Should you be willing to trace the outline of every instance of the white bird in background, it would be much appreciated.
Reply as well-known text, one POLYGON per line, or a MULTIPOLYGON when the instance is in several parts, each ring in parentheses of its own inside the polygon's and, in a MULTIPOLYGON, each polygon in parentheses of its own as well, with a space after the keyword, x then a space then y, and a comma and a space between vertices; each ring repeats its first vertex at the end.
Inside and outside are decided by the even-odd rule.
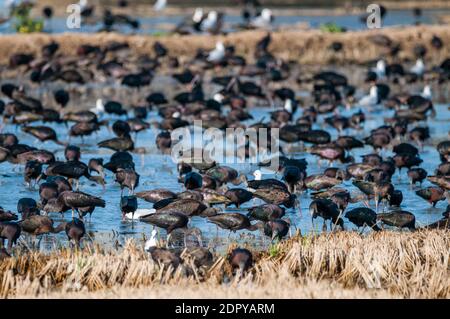
POLYGON ((289 112, 289 113, 294 114, 297 108, 297 103, 296 101, 289 98, 288 100, 287 98, 284 104, 284 109, 289 112))
POLYGON ((180 118, 181 116, 180 112, 177 111, 172 114, 172 118, 180 118))
POLYGON ((215 11, 210 11, 207 16, 207 18, 202 21, 200 28, 203 31, 208 31, 212 29, 216 26, 218 19, 218 13, 215 11))
POLYGON ((104 112, 105 111, 104 106, 102 99, 98 98, 100 99, 97 99, 96 103, 96 107, 95 108, 91 108, 90 111, 98 115, 99 114, 104 112))
POLYGON ((157 0, 154 5, 153 8, 155 11, 159 11, 164 10, 167 5, 167 0, 157 0))
POLYGON ((212 62, 218 62, 222 61, 225 56, 225 47, 223 43, 221 42, 217 42, 216 45, 215 49, 211 51, 210 52, 207 58, 207 61, 212 62))
POLYGON ((425 70, 425 66, 423 61, 420 57, 416 62, 414 66, 412 67, 410 71, 413 73, 417 74, 419 76, 423 75, 423 74, 425 70))
POLYGON ((250 24, 255 27, 258 28, 265 28, 270 26, 273 19, 273 15, 271 10, 266 8, 262 10, 261 14, 253 19, 250 24))
POLYGON ((203 9, 201 8, 196 8, 193 15, 192 19, 194 23, 198 23, 201 22, 204 16, 203 9))
POLYGON ((373 85, 370 89, 369 95, 365 96, 359 101, 359 105, 364 106, 372 106, 377 104, 378 102, 378 89, 376 85, 373 85))
POLYGON ((432 94, 431 87, 428 83, 424 88, 421 94, 422 97, 427 99, 432 100, 432 94))
POLYGON ((225 99, 224 95, 220 92, 216 93, 215 93, 213 97, 213 99, 219 103, 223 103, 225 99))
POLYGON ((79 0, 79 3, 78 3, 81 9, 82 10, 87 7, 88 1, 86 0, 79 0))
POLYGON ((255 180, 260 181, 262 178, 262 172, 258 169, 253 172, 253 177, 254 175, 255 180))
POLYGON ((154 229, 153 229, 151 234, 151 238, 145 242, 144 250, 149 251, 152 247, 156 247, 157 245, 157 238, 156 240, 157 235, 157 231, 154 229))
POLYGON ((386 74, 386 64, 384 60, 379 60, 376 65, 376 66, 373 70, 377 75, 378 78, 384 78, 386 74))

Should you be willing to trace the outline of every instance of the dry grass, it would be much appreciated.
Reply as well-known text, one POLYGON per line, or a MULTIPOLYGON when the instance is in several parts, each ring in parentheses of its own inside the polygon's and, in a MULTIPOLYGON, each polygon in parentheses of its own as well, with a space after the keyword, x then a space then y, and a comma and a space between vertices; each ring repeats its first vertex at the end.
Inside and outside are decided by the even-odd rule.
POLYGON ((280 244, 269 253, 256 253, 256 263, 249 275, 239 282, 230 274, 229 266, 223 257, 218 257, 214 265, 207 269, 197 269, 188 262, 174 271, 161 268, 150 260, 147 254, 130 240, 122 251, 104 251, 99 246, 76 252, 60 250, 47 254, 37 253, 23 254, 0 262, 0 296, 5 297, 22 297, 26 296, 53 297, 166 297, 174 298, 187 297, 248 297, 263 298, 304 297, 394 297, 417 298, 450 298, 449 258, 450 238, 448 231, 423 231, 412 233, 386 232, 362 236, 354 232, 343 232, 312 237, 294 237, 280 244))
MULTIPOLYGON (((348 32, 340 34, 332 34, 323 32, 319 30, 289 30, 273 33, 273 39, 270 49, 276 56, 288 60, 293 60, 305 64, 324 65, 332 63, 366 63, 387 55, 386 49, 375 45, 369 40, 369 36, 379 33, 383 34, 400 43, 402 47, 400 58, 414 59, 412 47, 421 43, 428 47, 427 61, 434 63, 439 63, 450 55, 450 46, 446 45, 442 50, 436 50, 430 47, 431 38, 435 35, 441 37, 444 43, 450 43, 450 25, 445 26, 423 26, 403 28, 391 28, 375 30, 348 32), (343 42, 344 48, 339 54, 327 48, 335 41, 343 42)), ((50 35, 46 34, 6 35, 0 36, 0 64, 7 64, 10 54, 25 52, 39 54, 41 46, 54 40, 60 43, 60 52, 72 56, 80 44, 104 45, 111 41, 117 41, 128 42, 134 54, 148 54, 153 55, 153 45, 157 40, 167 46, 171 55, 180 57, 185 60, 191 59, 199 48, 212 49, 218 40, 235 45, 237 54, 245 56, 251 61, 254 54, 255 44, 265 35, 265 31, 242 31, 223 36, 198 35, 184 36, 175 35, 165 36, 125 35, 111 33, 85 34, 66 34, 50 35)))

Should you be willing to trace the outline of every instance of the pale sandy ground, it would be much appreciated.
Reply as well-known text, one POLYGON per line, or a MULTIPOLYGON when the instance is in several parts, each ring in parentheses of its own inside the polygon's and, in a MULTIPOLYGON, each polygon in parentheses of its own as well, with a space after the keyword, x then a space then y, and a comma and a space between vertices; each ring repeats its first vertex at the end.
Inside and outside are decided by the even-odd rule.
MULTIPOLYGON (((450 24, 441 26, 425 26, 388 28, 376 30, 358 31, 335 34, 326 33, 319 30, 302 30, 296 29, 273 33, 273 39, 269 50, 277 56, 285 60, 294 60, 304 64, 324 65, 332 63, 366 63, 387 55, 387 49, 376 45, 370 41, 370 37, 376 34, 382 34, 401 44, 400 58, 408 58, 414 60, 413 47, 421 43, 429 48, 426 60, 432 63, 440 63, 450 55, 450 24), (430 42, 433 35, 440 36, 445 44, 443 50, 436 50, 430 47, 430 42), (336 53, 328 48, 334 41, 342 42, 344 47, 341 52, 336 53)), ((14 53, 38 53, 43 45, 55 40, 60 44, 60 53, 72 55, 81 44, 104 45, 111 41, 127 41, 135 54, 148 54, 153 55, 153 45, 157 40, 168 47, 170 55, 186 59, 191 59, 199 48, 212 49, 217 41, 235 45, 237 54, 245 56, 251 63, 254 52, 255 44, 267 33, 263 31, 243 31, 229 34, 225 36, 197 35, 181 36, 177 35, 163 36, 137 35, 125 35, 113 33, 81 34, 59 34, 55 35, 43 34, 5 35, 0 37, 0 64, 8 63, 9 56, 14 53)))
MULTIPOLYGON (((398 295, 392 294, 382 289, 374 289, 366 290, 358 288, 345 288, 338 284, 323 280, 318 282, 306 281, 292 278, 282 282, 260 286, 256 286, 252 283, 241 283, 229 285, 215 285, 203 284, 201 287, 190 284, 162 285, 155 285, 139 288, 115 288, 92 292, 85 291, 77 292, 52 292, 39 294, 38 297, 42 299, 66 298, 71 299, 179 299, 208 299, 212 298, 229 299, 371 299, 402 298, 398 295)), ((15 297, 18 298, 30 298, 36 296, 23 294, 15 297)))

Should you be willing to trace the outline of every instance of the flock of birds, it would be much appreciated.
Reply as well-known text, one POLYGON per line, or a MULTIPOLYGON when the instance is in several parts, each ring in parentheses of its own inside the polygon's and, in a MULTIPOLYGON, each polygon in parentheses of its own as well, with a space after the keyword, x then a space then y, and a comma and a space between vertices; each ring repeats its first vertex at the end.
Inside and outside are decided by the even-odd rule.
MULTIPOLYGON (((439 142, 436 149, 441 162, 432 175, 421 167, 421 151, 431 136, 426 120, 439 114, 432 101, 431 83, 445 87, 450 79, 450 57, 437 66, 426 68, 424 61, 428 48, 419 44, 414 51, 418 62, 410 69, 398 62, 389 64, 383 59, 367 70, 366 83, 370 85, 369 95, 356 99, 357 88, 350 84, 346 76, 332 71, 321 71, 308 78, 298 78, 298 84, 311 83, 311 105, 304 105, 297 97, 295 88, 282 84, 290 75, 292 65, 270 53, 271 33, 256 43, 254 64, 236 54, 233 46, 220 43, 211 52, 200 50, 193 60, 205 70, 217 69, 229 71, 229 75, 212 77, 211 82, 222 88, 209 96, 203 91, 204 79, 199 67, 192 71, 187 65, 183 72, 171 76, 187 89, 170 99, 162 92, 153 92, 146 96, 146 105, 133 106, 133 116, 119 101, 100 101, 90 110, 67 110, 72 93, 62 88, 53 92, 53 98, 58 107, 50 108, 28 93, 22 85, 9 82, 1 84, 0 112, 6 125, 18 127, 41 142, 51 141, 65 147, 64 160, 57 159, 51 151, 24 143, 12 132, 0 132, 0 161, 23 166, 24 180, 31 189, 38 185, 39 199, 23 198, 17 202, 17 214, 0 208, 0 236, 3 247, 8 239, 8 248, 2 248, 1 257, 7 257, 23 232, 35 237, 64 231, 71 242, 77 247, 86 233, 85 218, 89 213, 89 221, 97 207, 105 207, 105 199, 80 191, 79 180, 83 178, 107 188, 105 169, 112 173, 121 190, 120 210, 123 219, 150 224, 167 231, 166 247, 158 247, 156 229, 144 246, 155 260, 177 266, 181 261, 179 246, 198 246, 209 261, 211 254, 203 245, 200 230, 188 225, 194 216, 205 218, 218 227, 233 232, 242 230, 260 231, 272 241, 280 241, 287 237, 294 224, 285 216, 290 210, 299 211, 301 194, 308 192, 312 199, 309 209, 312 223, 319 217, 323 219, 323 229, 345 230, 345 219, 359 228, 381 231, 385 225, 416 230, 415 214, 400 207, 404 194, 393 185, 393 175, 405 168, 412 185, 427 180, 435 186, 419 187, 416 194, 433 205, 447 197, 450 189, 450 140, 439 142), (264 119, 248 126, 256 128, 279 129, 279 137, 283 144, 278 153, 280 178, 263 178, 262 170, 269 164, 261 162, 252 179, 232 168, 215 162, 187 160, 177 164, 178 180, 185 190, 177 193, 163 188, 138 191, 140 177, 131 153, 146 155, 146 149, 136 147, 137 134, 155 125, 160 130, 155 141, 156 147, 164 154, 168 154, 174 144, 170 132, 177 128, 190 126, 195 119, 201 119, 208 128, 247 127, 245 121, 252 118, 248 105, 253 100, 258 104, 269 103, 273 108, 268 121, 264 119), (114 136, 97 144, 98 148, 110 149, 113 153, 107 162, 102 158, 92 158, 85 164, 82 149, 74 143, 61 141, 55 130, 45 123, 70 126, 67 133, 73 139, 86 137, 106 126, 114 136), (381 105, 396 112, 361 140, 347 133, 363 131, 367 114, 381 105), (308 161, 288 154, 291 145, 300 145, 304 151, 331 165, 318 174, 308 174, 308 161), (422 94, 391 94, 390 83, 424 83, 422 94), (369 145, 374 149, 359 161, 352 155, 352 150, 369 145), (71 212, 72 220, 55 225, 51 215, 71 212), (340 185, 348 180, 361 191, 356 196, 340 185), (337 130, 339 136, 333 141, 330 132, 317 126, 321 120, 331 129, 337 130), (159 118, 152 123, 148 122, 148 110, 157 110, 159 118), (263 204, 244 207, 245 214, 241 214, 242 206, 256 200, 263 200, 263 204), (152 203, 153 209, 139 209, 140 200, 152 203), (348 117, 341 115, 339 109, 356 110, 348 117), (240 212, 227 212, 225 208, 236 205, 240 212), (361 203, 359 207, 346 209, 350 203, 361 203), (278 83, 278 89, 269 89, 270 83, 278 83), (392 150, 393 156, 382 156, 392 150)), ((58 54, 59 43, 53 42, 43 46, 40 57, 24 53, 12 54, 9 67, 39 86, 58 81, 82 85, 94 79, 96 73, 119 80, 121 86, 135 88, 138 93, 149 87, 161 64, 173 69, 180 67, 178 61, 163 44, 155 42, 154 57, 139 58, 136 73, 126 69, 120 50, 128 49, 127 43, 112 43, 105 47, 81 44, 74 59, 58 54)), ((228 256, 232 266, 244 271, 250 267, 253 259, 250 251, 238 247, 228 256)), ((372 41, 388 47, 394 59, 401 49, 388 37, 376 35, 372 41)), ((449 229, 449 210, 448 206, 441 220, 426 226, 430 228, 449 229)), ((445 45, 435 36, 428 47, 439 51, 445 45)), ((246 145, 246 156, 250 156, 251 145, 246 145)))

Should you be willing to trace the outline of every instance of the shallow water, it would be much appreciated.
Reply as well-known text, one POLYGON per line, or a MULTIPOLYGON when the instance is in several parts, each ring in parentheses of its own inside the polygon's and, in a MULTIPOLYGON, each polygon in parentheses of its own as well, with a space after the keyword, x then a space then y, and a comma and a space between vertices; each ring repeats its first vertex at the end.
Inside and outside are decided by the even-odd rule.
MULTIPOLYGON (((104 191, 101 186, 92 184, 82 177, 80 181, 82 191, 99 196, 106 200, 107 208, 96 208, 90 223, 87 219, 86 227, 92 237, 102 242, 110 244, 117 240, 122 243, 125 238, 131 237, 142 239, 144 234, 149 235, 153 226, 140 222, 122 221, 119 207, 120 197, 120 188, 114 181, 114 175, 107 171, 107 185, 104 191)), ((140 174, 140 184, 136 191, 148 190, 158 188, 167 188, 176 192, 182 191, 182 185, 178 183, 176 167, 169 155, 163 155, 158 152, 154 143, 157 130, 150 129, 139 134, 136 146, 148 148, 149 153, 144 156, 133 154, 137 172, 140 174)), ((15 211, 18 200, 23 197, 30 197, 39 200, 38 190, 29 190, 25 185, 23 179, 23 166, 15 168, 12 164, 5 162, 0 164, 0 204, 3 208, 15 211)), ((395 187, 403 192, 404 198, 401 208, 412 212, 416 215, 417 225, 422 226, 439 219, 446 206, 446 201, 440 201, 435 208, 413 193, 419 186, 410 187, 405 169, 401 177, 396 173, 392 181, 395 187)), ((420 155, 424 161, 422 165, 431 175, 440 161, 435 147, 436 143, 447 138, 450 126, 450 112, 445 104, 437 104, 436 108, 438 116, 434 119, 429 119, 426 124, 430 127, 430 133, 433 139, 429 141, 420 155)), ((84 139, 83 145, 80 139, 72 139, 71 143, 82 147, 82 161, 87 163, 90 158, 101 157, 107 162, 113 151, 96 148, 96 142, 112 137, 107 128, 103 127, 99 133, 84 139)), ((308 208, 311 201, 309 193, 303 193, 300 198, 301 211, 289 209, 286 215, 303 234, 310 232, 312 228, 308 208)), ((228 231, 219 230, 205 219, 200 217, 193 217, 189 225, 200 228, 206 241, 212 246, 220 247, 216 237, 217 233, 222 244, 228 242, 228 231)), ((40 143, 33 137, 24 133, 15 126, 7 124, 2 131, 17 134, 20 142, 53 151, 57 159, 64 160, 63 147, 51 142, 40 143)), ((380 106, 374 112, 366 113, 367 117, 364 132, 347 131, 359 138, 367 136, 369 131, 381 125, 384 118, 392 115, 390 111, 386 111, 380 106)), ((234 240, 248 241, 257 246, 266 245, 268 241, 255 232, 240 231, 230 237, 234 240)), ((297 152, 290 155, 296 158, 305 158, 308 162, 308 175, 323 171, 324 167, 318 168, 317 158, 306 153, 297 152)), ((252 179, 251 172, 258 166, 249 164, 226 164, 246 173, 248 178, 252 179)), ((48 124, 56 130, 61 141, 68 141, 67 130, 63 124, 48 124)), ((272 110, 267 108, 253 108, 249 110, 256 121, 267 115, 272 110)), ((360 155, 372 152, 371 147, 354 150, 354 157, 360 162, 360 155)), ((232 209, 226 210, 246 213, 245 207, 263 203, 259 199, 245 204, 240 210, 232 209)), ((337 131, 330 127, 322 126, 322 116, 314 128, 324 127, 332 134, 333 138, 337 137, 337 131)), ((139 208, 151 208, 152 204, 139 199, 139 208)), ((53 235, 44 240, 45 247, 49 247, 54 243, 53 235)), ((151 121, 161 119, 152 111, 147 120, 151 121)), ((354 191, 350 180, 340 185, 354 191)), ((61 219, 61 214, 51 214, 57 224, 61 219)), ((344 116, 359 110, 355 108, 349 111, 341 111, 344 116)), ((350 204, 348 208, 357 207, 363 204, 350 204)), ((352 228, 351 224, 345 219, 346 228, 352 228)), ((317 229, 321 229, 321 219, 316 224, 317 229)), ((70 213, 65 214, 66 221, 70 219, 70 213)), ((390 152, 386 151, 381 155, 390 156, 390 152)), ((267 178, 275 175, 267 174, 262 177, 267 178)), ((58 237, 62 239, 66 236, 59 233, 58 237)), ((429 186, 429 182, 425 181, 423 186, 429 186)), ((300 116, 300 109, 295 116, 300 116)), ((32 125, 41 125, 40 122, 32 125)))
MULTIPOLYGON (((349 30, 361 30, 367 28, 365 23, 361 22, 360 15, 354 14, 348 15, 322 15, 306 16, 284 15, 276 16, 273 24, 274 28, 284 26, 290 26, 302 23, 306 23, 312 28, 319 28, 321 24, 334 23, 349 30)), ((173 15, 169 16, 149 17, 139 17, 140 29, 136 31, 128 26, 123 25, 115 27, 117 31, 123 33, 153 34, 170 31, 175 26, 182 22, 186 16, 180 15, 173 15), (168 29, 169 25, 173 25, 168 29)), ((413 15, 412 10, 389 10, 383 21, 382 27, 412 25, 419 21, 422 24, 438 24, 438 15, 450 13, 450 10, 430 10, 422 10, 422 16, 418 19, 413 15)), ((102 26, 101 22, 90 24, 82 24, 81 29, 69 29, 66 25, 66 19, 63 17, 56 17, 46 26, 46 30, 53 33, 76 32, 90 33, 97 32, 102 26)), ((235 31, 238 24, 242 23, 242 17, 235 15, 225 15, 225 31, 235 31)), ((12 23, 6 23, 0 26, 0 33, 15 33, 12 23)))

